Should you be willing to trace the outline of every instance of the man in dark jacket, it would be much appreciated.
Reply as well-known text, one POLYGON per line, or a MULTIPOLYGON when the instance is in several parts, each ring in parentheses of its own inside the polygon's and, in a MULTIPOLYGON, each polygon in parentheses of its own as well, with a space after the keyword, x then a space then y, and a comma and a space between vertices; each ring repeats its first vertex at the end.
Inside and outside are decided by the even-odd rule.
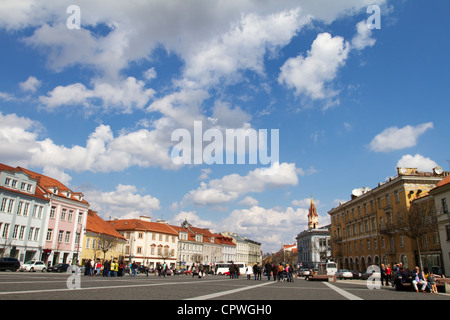
POLYGON ((268 281, 270 281, 271 274, 272 270, 272 267, 270 263, 268 261, 265 266, 265 271, 268 278, 268 281))

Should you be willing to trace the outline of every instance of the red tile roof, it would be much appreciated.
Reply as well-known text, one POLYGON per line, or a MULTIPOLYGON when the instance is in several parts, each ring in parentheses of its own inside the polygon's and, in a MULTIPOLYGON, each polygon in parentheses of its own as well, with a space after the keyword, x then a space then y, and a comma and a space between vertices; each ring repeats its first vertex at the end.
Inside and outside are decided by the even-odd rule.
POLYGON ((59 191, 57 195, 63 198, 81 202, 88 205, 90 204, 82 198, 81 199, 75 195, 82 196, 82 192, 74 192, 59 181, 53 178, 32 171, 19 166, 18 169, 27 174, 33 179, 37 180, 39 187, 42 188, 45 193, 54 194, 50 189, 57 187, 59 191), (68 191, 70 191, 70 195, 68 197, 66 193, 68 191))
POLYGON ((449 175, 443 179, 439 182, 437 183, 436 187, 439 187, 450 183, 450 175, 449 175))
POLYGON ((86 231, 94 233, 103 234, 113 237, 120 238, 118 239, 126 240, 119 232, 108 223, 98 216, 96 212, 88 209, 88 213, 86 227, 86 231))
POLYGON ((179 235, 177 231, 167 224, 158 222, 153 222, 145 221, 138 219, 116 219, 118 220, 107 221, 112 227, 118 231, 139 231, 139 230, 152 232, 156 232, 175 235, 179 235))

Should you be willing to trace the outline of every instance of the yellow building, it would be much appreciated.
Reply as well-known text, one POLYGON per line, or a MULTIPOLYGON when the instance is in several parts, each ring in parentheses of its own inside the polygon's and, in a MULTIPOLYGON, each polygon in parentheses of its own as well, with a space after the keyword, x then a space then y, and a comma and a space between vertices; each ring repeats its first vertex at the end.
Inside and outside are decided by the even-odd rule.
MULTIPOLYGON (((426 197, 429 190, 435 187, 438 182, 449 173, 438 170, 431 172, 420 172, 414 168, 398 168, 398 175, 383 183, 379 183, 375 189, 363 188, 353 190, 350 201, 343 203, 328 212, 331 218, 331 231, 332 255, 340 268, 354 270, 366 271, 368 266, 375 264, 379 266, 381 263, 393 265, 400 262, 410 269, 419 264, 418 257, 418 248, 416 241, 398 232, 396 222, 402 213, 410 211, 411 205, 432 206, 432 197, 426 197)), ((438 236, 437 232, 424 235, 419 244, 425 267, 440 263, 440 246, 438 236)))
POLYGON ((96 212, 89 210, 87 220, 81 255, 81 263, 84 264, 88 259, 96 260, 98 257, 101 261, 115 259, 120 260, 124 254, 124 247, 126 243, 126 239, 116 231, 113 227, 98 216, 96 212))

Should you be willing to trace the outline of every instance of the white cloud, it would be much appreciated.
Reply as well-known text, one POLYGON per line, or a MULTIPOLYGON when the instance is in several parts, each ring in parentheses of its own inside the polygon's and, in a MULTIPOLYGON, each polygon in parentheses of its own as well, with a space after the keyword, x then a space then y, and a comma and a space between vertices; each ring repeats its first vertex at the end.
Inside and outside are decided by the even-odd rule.
POLYGON ((321 33, 316 38, 306 56, 300 55, 294 58, 289 58, 282 67, 278 80, 279 84, 284 84, 289 88, 295 89, 296 95, 304 94, 312 99, 331 99, 338 93, 328 86, 331 81, 335 79, 338 69, 345 64, 349 50, 349 45, 342 37, 338 36, 333 37, 328 33, 321 33))
POLYGON ((253 240, 263 243, 264 246, 263 251, 276 251, 281 247, 281 243, 286 244, 292 244, 296 242, 295 237, 299 233, 307 228, 307 218, 308 210, 299 208, 295 209, 289 207, 284 210, 280 208, 267 209, 259 206, 254 206, 248 209, 238 209, 231 212, 229 216, 222 221, 220 225, 225 225, 230 230, 240 235, 244 235, 253 240))
POLYGON ((357 33, 353 38, 351 42, 352 49, 353 48, 354 48, 358 50, 362 50, 367 47, 369 46, 371 47, 375 44, 376 40, 372 38, 371 37, 372 33, 371 29, 368 28, 367 24, 368 23, 364 20, 357 24, 357 33))
POLYGON ((408 125, 402 128, 395 127, 391 127, 384 130, 373 139, 370 144, 370 149, 375 152, 388 152, 401 149, 413 147, 417 144, 417 139, 429 129, 433 128, 433 122, 429 122, 414 126, 408 125))
MULTIPOLYGON (((311 203, 311 198, 303 198, 305 199, 294 200, 290 203, 294 206, 297 207, 305 208, 309 208, 311 203)), ((314 199, 314 202, 316 206, 320 205, 320 201, 316 199, 314 199)))
POLYGON ((36 77, 32 76, 29 76, 29 77, 26 81, 19 83, 20 88, 24 91, 29 91, 33 93, 34 93, 41 84, 41 80, 40 82, 36 77))
POLYGON ((94 102, 98 99, 102 101, 101 107, 107 109, 116 109, 124 113, 129 113, 136 109, 143 109, 149 101, 154 95, 155 91, 152 89, 145 88, 145 83, 133 77, 129 77, 125 79, 111 83, 98 80, 94 80, 94 87, 92 90, 87 88, 81 83, 77 83, 65 86, 58 86, 48 93, 47 96, 40 96, 39 100, 51 111, 59 107, 66 105, 82 105, 86 108, 88 113, 92 111, 90 109, 98 105, 94 102))
POLYGON ((235 174, 226 175, 220 179, 216 179, 212 180, 207 183, 201 182, 199 188, 192 190, 183 197, 183 204, 192 203, 199 206, 210 205, 221 205, 229 203, 250 192, 262 192, 268 189, 297 185, 298 182, 297 171, 294 163, 281 163, 273 174, 266 174, 259 168, 249 172, 246 176, 235 174))
POLYGON ((98 212, 104 219, 115 218, 128 219, 137 218, 141 215, 151 216, 153 211, 160 209, 160 200, 150 195, 140 195, 135 185, 124 185, 118 184, 114 191, 104 192, 97 190, 84 190, 83 192, 87 201, 90 203, 92 209, 98 212))
POLYGON ((245 198, 238 202, 238 204, 247 207, 251 207, 255 206, 259 204, 258 200, 250 196, 246 196, 245 198))
POLYGON ((439 165, 436 162, 427 157, 425 157, 419 154, 417 154, 413 156, 409 154, 403 156, 402 157, 398 162, 396 167, 416 168, 420 171, 430 172, 434 168, 439 165))

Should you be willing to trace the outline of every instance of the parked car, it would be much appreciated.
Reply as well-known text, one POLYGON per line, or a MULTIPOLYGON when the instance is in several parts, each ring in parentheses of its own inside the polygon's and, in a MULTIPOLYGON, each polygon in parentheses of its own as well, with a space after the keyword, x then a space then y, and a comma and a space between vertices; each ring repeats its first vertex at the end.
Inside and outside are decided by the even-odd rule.
POLYGON ((0 258, 0 270, 4 271, 6 270, 10 270, 14 272, 18 270, 19 269, 21 264, 17 258, 7 257, 2 257, 4 258, 0 258))
POLYGON ((351 271, 353 275, 353 279, 360 279, 362 277, 362 273, 360 271, 356 270, 353 270, 351 271))
POLYGON ((47 269, 44 262, 43 261, 31 260, 24 263, 24 264, 20 266, 19 271, 24 272, 22 271, 27 271, 31 272, 40 271, 44 272, 47 269))
POLYGON ((68 264, 55 264, 55 265, 48 267, 47 272, 67 272, 67 270, 70 265, 68 264))
POLYGON ((302 277, 303 276, 309 276, 310 274, 310 270, 308 269, 300 269, 298 272, 298 276, 302 277))
POLYGON ((367 280, 369 277, 374 276, 372 277, 379 280, 380 278, 381 280, 381 274, 378 267, 376 265, 376 268, 370 268, 370 267, 362 274, 361 279, 367 280))
POLYGON ((353 277, 353 273, 350 271, 346 269, 339 269, 335 274, 335 276, 339 279, 352 279, 353 277))

